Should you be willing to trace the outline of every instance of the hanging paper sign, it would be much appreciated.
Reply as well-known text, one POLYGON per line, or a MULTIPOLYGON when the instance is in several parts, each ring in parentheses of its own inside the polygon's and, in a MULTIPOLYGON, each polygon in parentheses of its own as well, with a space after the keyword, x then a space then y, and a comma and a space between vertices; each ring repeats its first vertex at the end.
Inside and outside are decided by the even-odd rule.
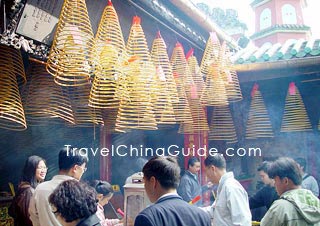
POLYGON ((291 82, 289 85, 289 95, 296 95, 296 87, 294 82, 291 82))
POLYGON ((156 71, 160 81, 166 81, 165 73, 164 72, 162 68, 162 66, 157 66, 156 69, 156 71))
POLYGON ((190 56, 193 56, 194 50, 195 49, 191 48, 186 55, 186 59, 188 60, 190 56))
POLYGON ((196 85, 194 84, 192 84, 190 89, 191 93, 191 99, 197 99, 198 98, 198 94, 196 85))
POLYGON ((255 92, 259 89, 259 85, 256 83, 255 83, 252 89, 251 94, 252 99, 255 95, 257 93, 255 92))

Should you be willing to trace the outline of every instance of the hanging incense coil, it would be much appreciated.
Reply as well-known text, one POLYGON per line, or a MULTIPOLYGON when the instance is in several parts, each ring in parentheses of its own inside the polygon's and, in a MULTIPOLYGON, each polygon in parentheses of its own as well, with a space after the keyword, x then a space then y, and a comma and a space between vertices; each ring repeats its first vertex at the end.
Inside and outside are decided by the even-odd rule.
POLYGON ((246 128, 246 139, 268 138, 273 137, 274 135, 269 115, 262 97, 261 93, 260 93, 258 84, 255 84, 251 92, 251 99, 252 97, 246 128))
POLYGON ((153 62, 156 67, 156 68, 159 73, 157 74, 163 74, 166 80, 166 85, 168 88, 169 95, 173 103, 177 103, 179 101, 178 96, 176 84, 173 76, 172 69, 167 52, 166 47, 166 45, 159 31, 155 39, 154 39, 151 51, 151 57, 153 62))
POLYGON ((230 59, 230 54, 229 49, 226 45, 226 41, 225 43, 224 41, 221 47, 221 55, 220 53, 221 62, 220 71, 225 82, 225 85, 228 98, 228 101, 231 102, 241 101, 243 99, 241 89, 239 83, 238 77, 236 72, 234 69, 230 59))
POLYGON ((198 62, 195 56, 191 55, 191 56, 187 58, 188 65, 195 85, 196 85, 197 91, 200 97, 202 90, 205 84, 198 62))
POLYGON ((199 96, 195 95, 192 90, 191 88, 191 91, 188 91, 187 94, 191 113, 192 117, 192 122, 190 123, 181 123, 180 126, 178 133, 191 134, 207 131, 209 131, 209 128, 205 111, 203 107, 200 102, 199 96))
POLYGON ((99 64, 94 39, 93 33, 90 22, 86 5, 85 0, 65 0, 61 12, 52 46, 48 57, 47 66, 47 71, 53 75, 56 83, 63 86, 77 86, 86 85, 91 75, 99 73, 99 64))
POLYGON ((217 63, 218 60, 220 55, 221 49, 220 51, 221 48, 219 40, 215 32, 210 32, 210 35, 207 41, 206 46, 200 66, 201 72, 202 73, 203 73, 205 77, 207 76, 211 67, 211 64, 216 63, 217 63))
POLYGON ((312 130, 312 127, 307 114, 302 98, 299 91, 294 82, 289 83, 289 87, 286 98, 284 112, 282 120, 281 128, 281 132, 291 132, 304 131, 308 131, 312 130))
POLYGON ((68 123, 73 124, 75 123, 72 109, 70 101, 68 96, 65 90, 60 86, 55 83, 53 77, 47 72, 44 64, 36 63, 31 63, 30 66, 31 67, 28 80, 27 85, 23 92, 23 101, 27 120, 30 125, 38 125, 50 123, 56 123, 60 122, 54 119, 60 119, 68 123))
POLYGON ((229 105, 225 105, 227 106, 215 106, 212 115, 212 117, 209 128, 209 134, 208 139, 211 140, 220 140, 225 141, 228 143, 235 143, 238 141, 236 132, 232 116, 230 110, 229 105))
POLYGON ((159 91, 160 86, 157 82, 156 71, 155 67, 152 62, 147 43, 141 24, 141 19, 136 16, 133 19, 133 23, 131 27, 127 44, 127 51, 129 58, 128 65, 125 70, 126 77, 124 86, 125 86, 128 94, 127 97, 121 97, 120 104, 116 122, 116 130, 120 132, 124 132, 129 129, 153 130, 157 129, 157 125, 153 106, 159 91))
POLYGON ((0 81, 0 128, 11 130, 21 131, 27 128, 25 116, 24 111, 22 104, 18 86, 17 76, 21 77, 23 81, 27 79, 26 78, 23 68, 20 64, 22 61, 21 56, 16 50, 6 46, 0 45, 1 54, 0 55, 0 74, 1 72, 0 81))
POLYGON ((89 106, 97 108, 119 108, 119 101, 116 91, 118 87, 119 78, 123 77, 121 69, 122 65, 118 57, 118 53, 115 48, 110 44, 106 44, 100 54, 100 64, 102 69, 101 73, 100 73, 95 76, 93 81, 89 98, 89 106))
POLYGON ((227 92, 225 87, 225 83, 220 72, 220 70, 219 65, 215 64, 212 64, 207 75, 206 80, 205 86, 202 91, 201 97, 201 101, 202 105, 207 106, 222 106, 227 105, 229 104, 228 99, 227 92))
POLYGON ((75 122, 75 126, 80 127, 91 127, 97 125, 101 125, 104 123, 102 117, 101 109, 93 108, 88 106, 88 102, 90 91, 90 85, 88 84, 86 85, 73 87, 69 87, 69 94, 73 111, 74 113, 75 122))

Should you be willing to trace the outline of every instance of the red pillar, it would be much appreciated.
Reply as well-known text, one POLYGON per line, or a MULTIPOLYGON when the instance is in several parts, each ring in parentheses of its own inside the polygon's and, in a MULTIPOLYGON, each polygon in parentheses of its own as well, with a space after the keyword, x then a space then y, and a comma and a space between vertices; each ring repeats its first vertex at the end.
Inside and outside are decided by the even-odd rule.
MULTIPOLYGON (((110 155, 106 156, 104 156, 100 155, 100 179, 103 180, 107 181, 111 181, 111 157, 110 155)), ((105 148, 111 150, 112 143, 110 130, 109 129, 108 125, 105 122, 105 125, 101 127, 100 132, 100 149, 105 148)))

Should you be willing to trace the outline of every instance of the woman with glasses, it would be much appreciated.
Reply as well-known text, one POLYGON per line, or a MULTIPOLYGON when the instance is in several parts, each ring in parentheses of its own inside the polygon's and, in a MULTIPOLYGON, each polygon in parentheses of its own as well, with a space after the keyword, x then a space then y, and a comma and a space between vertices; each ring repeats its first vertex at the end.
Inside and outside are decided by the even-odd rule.
POLYGON ((44 159, 38 156, 35 155, 28 157, 25 163, 22 174, 21 181, 18 187, 18 191, 12 202, 11 206, 9 208, 9 213, 14 219, 14 226, 32 226, 32 222, 29 218, 29 211, 28 211, 30 200, 33 194, 34 190, 39 183, 43 182, 47 173, 47 167, 44 159))
POLYGON ((123 225, 121 224, 119 219, 106 219, 104 213, 104 209, 103 207, 107 204, 112 197, 114 192, 112 187, 111 184, 106 181, 98 180, 93 180, 90 185, 94 188, 97 194, 96 197, 98 201, 97 213, 96 213, 99 218, 102 221, 100 222, 102 226, 118 226, 123 225))

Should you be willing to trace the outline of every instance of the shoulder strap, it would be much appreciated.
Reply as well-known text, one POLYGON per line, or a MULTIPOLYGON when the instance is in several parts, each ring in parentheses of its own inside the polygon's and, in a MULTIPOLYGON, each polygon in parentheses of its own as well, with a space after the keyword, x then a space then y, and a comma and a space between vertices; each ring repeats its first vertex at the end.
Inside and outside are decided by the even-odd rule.
POLYGON ((310 176, 312 175, 309 174, 307 174, 301 179, 304 180, 310 176))

